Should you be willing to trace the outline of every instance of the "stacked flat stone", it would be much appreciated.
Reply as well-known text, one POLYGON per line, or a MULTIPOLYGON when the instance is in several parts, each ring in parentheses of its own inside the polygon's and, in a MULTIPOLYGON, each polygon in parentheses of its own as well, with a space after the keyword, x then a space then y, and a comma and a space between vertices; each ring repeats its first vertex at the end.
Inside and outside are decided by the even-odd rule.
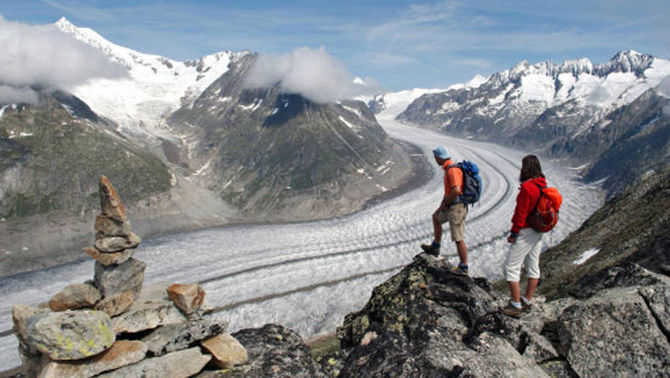
POLYGON ((141 239, 131 231, 130 224, 125 215, 125 209, 116 191, 105 176, 100 178, 101 213, 95 220, 96 240, 95 246, 85 248, 86 253, 96 260, 94 280, 81 284, 70 284, 38 308, 25 305, 16 305, 12 307, 15 334, 19 340, 19 351, 25 376, 54 377, 126 377, 153 376, 187 377, 199 373, 211 361, 215 367, 230 367, 247 361, 247 350, 230 335, 224 333, 226 325, 222 322, 204 318, 204 290, 197 284, 180 284, 160 283, 142 288, 145 263, 132 257, 141 239))
POLYGON ((94 277, 95 285, 100 291, 104 301, 100 306, 103 309, 112 311, 114 315, 121 313, 131 305, 133 300, 138 298, 141 292, 146 264, 139 260, 132 257, 141 241, 141 240, 131 229, 130 223, 126 217, 125 208, 118 194, 107 177, 101 176, 99 185, 101 212, 96 218, 94 227, 96 231, 94 246, 87 247, 83 250, 90 256, 96 260, 94 277))

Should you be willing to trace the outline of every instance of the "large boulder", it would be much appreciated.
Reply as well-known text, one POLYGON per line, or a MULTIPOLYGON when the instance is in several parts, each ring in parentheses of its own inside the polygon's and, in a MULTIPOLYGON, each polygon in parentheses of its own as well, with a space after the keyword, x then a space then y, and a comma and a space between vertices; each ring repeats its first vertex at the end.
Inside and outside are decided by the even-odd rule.
POLYGON ((586 301, 577 303, 567 308, 559 319, 559 332, 561 351, 574 370, 581 376, 670 376, 670 344, 666 336, 657 325, 657 320, 637 288, 621 288, 604 291, 586 301))
POLYGON ((539 316, 539 310, 533 315, 526 315, 520 320, 508 317, 499 312, 500 301, 486 280, 451 273, 451 266, 443 259, 436 259, 425 254, 415 256, 414 261, 394 276, 374 289, 370 300, 360 311, 346 316, 342 326, 337 329, 337 334, 347 351, 340 373, 340 377, 375 376, 393 376, 404 377, 427 376, 546 376, 546 372, 536 363, 536 359, 543 359, 551 353, 552 344, 532 329, 542 328, 525 318, 539 316), (520 351, 528 352, 524 357, 520 351))
POLYGON ((96 355, 111 347, 115 340, 111 319, 106 313, 98 311, 80 310, 76 311, 54 312, 40 313, 28 319, 26 331, 29 344, 35 349, 48 356, 53 360, 78 360, 96 355))
POLYGON ((19 340, 20 341, 27 342, 28 337, 27 334, 28 320, 32 317, 40 313, 46 312, 50 311, 48 309, 40 308, 34 308, 34 307, 22 304, 16 304, 18 305, 13 305, 11 310, 13 323, 13 327, 19 340))
POLYGON ((485 280, 471 278, 451 273, 449 264, 444 260, 435 259, 420 253, 413 262, 393 277, 374 289, 369 301, 361 311, 347 315, 342 326, 337 329, 338 337, 345 347, 358 345, 370 327, 386 329, 404 333, 426 330, 432 326, 447 330, 456 337, 464 338, 478 317, 497 310, 498 306, 485 280))
POLYGON ((228 371, 226 376, 237 377, 318 377, 324 376, 311 355, 311 350, 295 332, 278 325, 269 324, 259 329, 247 329, 231 334, 247 351, 249 361, 245 364, 234 366, 228 371))

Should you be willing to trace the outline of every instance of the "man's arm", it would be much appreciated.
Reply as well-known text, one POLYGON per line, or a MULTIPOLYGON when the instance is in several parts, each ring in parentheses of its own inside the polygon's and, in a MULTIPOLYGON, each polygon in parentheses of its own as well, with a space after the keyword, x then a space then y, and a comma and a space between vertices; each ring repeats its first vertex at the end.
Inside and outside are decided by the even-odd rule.
POLYGON ((461 192, 461 185, 457 185, 452 187, 448 195, 443 197, 443 200, 441 204, 441 207, 445 209, 455 201, 458 197, 461 192))

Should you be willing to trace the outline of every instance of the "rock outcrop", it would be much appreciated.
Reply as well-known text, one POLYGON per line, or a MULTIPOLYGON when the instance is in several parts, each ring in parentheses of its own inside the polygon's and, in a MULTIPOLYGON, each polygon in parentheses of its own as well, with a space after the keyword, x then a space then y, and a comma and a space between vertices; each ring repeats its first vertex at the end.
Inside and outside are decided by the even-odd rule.
POLYGON ((486 280, 451 274, 449 263, 420 253, 407 267, 374 290, 371 299, 362 310, 348 315, 337 331, 343 350, 329 357, 340 360, 331 364, 342 367, 337 376, 470 376, 477 377, 500 376, 565 376, 670 376, 670 346, 667 329, 670 309, 670 279, 636 267, 657 277, 657 284, 649 286, 642 282, 638 285, 612 288, 587 299, 564 298, 544 303, 542 297, 536 299, 536 304, 519 319, 504 316, 499 310, 507 296, 495 292, 486 280))

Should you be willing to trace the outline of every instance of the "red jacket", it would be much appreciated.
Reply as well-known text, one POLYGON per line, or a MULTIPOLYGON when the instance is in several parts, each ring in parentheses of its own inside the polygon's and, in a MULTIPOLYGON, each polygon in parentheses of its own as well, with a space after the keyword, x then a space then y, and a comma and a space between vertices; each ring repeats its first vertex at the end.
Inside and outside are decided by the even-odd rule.
POLYGON ((521 184, 519 194, 517 195, 515 211, 512 220, 512 226, 511 233, 514 235, 518 234, 521 229, 529 227, 527 223, 527 217, 533 210, 540 196, 540 191, 537 185, 544 188, 547 186, 545 178, 541 177, 539 178, 534 178, 526 180, 521 184))

